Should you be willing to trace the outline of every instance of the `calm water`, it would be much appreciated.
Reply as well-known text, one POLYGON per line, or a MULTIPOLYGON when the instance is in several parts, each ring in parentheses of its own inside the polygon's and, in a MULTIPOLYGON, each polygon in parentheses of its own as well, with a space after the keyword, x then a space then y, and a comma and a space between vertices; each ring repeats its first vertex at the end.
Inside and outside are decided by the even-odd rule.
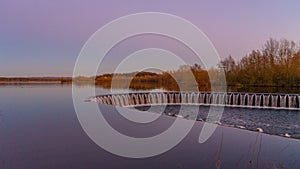
MULTIPOLYGON (((220 157, 222 169, 242 168, 249 166, 249 162, 252 158, 254 168, 256 168, 257 161, 260 168, 264 168, 269 164, 282 164, 288 168, 300 168, 300 140, 294 139, 286 138, 264 134, 259 134, 255 132, 228 127, 220 126, 209 140, 202 144, 198 144, 198 139, 203 123, 198 121, 186 138, 178 145, 166 153, 154 157, 143 159, 131 159, 117 156, 110 153, 97 146, 85 133, 82 129, 79 123, 73 106, 72 99, 71 86, 51 85, 26 85, 22 86, 0 86, 0 169, 91 169, 122 168, 137 169, 144 168, 155 169, 160 168, 164 169, 169 168, 175 169, 185 168, 189 169, 198 168, 215 168, 215 158, 220 146, 221 140, 223 144, 220 157), (256 142, 258 138, 261 147, 260 151, 256 142), (223 141, 221 138, 223 132, 223 141)), ((133 123, 121 117, 113 106, 103 105, 99 105, 105 117, 114 128, 120 132, 130 136, 145 137, 157 134, 168 128, 173 122, 175 118, 167 116, 162 116, 154 122, 143 124, 133 123)), ((107 92, 109 91, 98 88, 98 94, 107 92)), ((127 109, 123 109, 129 113, 134 110, 127 109)))

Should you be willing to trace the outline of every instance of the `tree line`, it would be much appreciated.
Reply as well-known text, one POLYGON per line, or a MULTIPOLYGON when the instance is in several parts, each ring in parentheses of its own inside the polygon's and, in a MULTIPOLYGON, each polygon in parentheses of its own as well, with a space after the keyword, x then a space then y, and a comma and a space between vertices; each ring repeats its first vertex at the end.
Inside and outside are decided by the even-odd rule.
MULTIPOLYGON (((227 86, 240 86, 245 87, 249 86, 260 87, 278 87, 295 86, 300 87, 300 47, 295 42, 284 39, 280 40, 270 38, 260 50, 254 50, 238 61, 234 60, 232 56, 222 59, 217 68, 203 69, 200 64, 188 65, 183 65, 177 70, 161 72, 161 74, 150 72, 139 72, 111 74, 105 74, 94 77, 95 84, 104 87, 109 88, 113 87, 117 88, 128 87, 132 89, 141 89, 139 90, 162 88, 166 90, 179 91, 177 90, 196 91, 211 91, 211 85, 213 82, 215 86, 218 82, 210 79, 208 75, 220 76, 220 69, 224 70, 226 77, 227 86), (112 80, 114 79, 114 84, 112 87, 112 80)), ((255 90, 250 92, 257 92, 255 90)))
POLYGON ((279 41, 271 38, 265 44, 261 50, 254 50, 249 54, 244 57, 238 62, 237 62, 230 56, 221 61, 222 62, 218 65, 224 69, 226 75, 227 83, 230 85, 236 85, 240 84, 244 85, 263 86, 300 86, 300 50, 299 46, 295 42, 284 39, 280 40, 279 41))

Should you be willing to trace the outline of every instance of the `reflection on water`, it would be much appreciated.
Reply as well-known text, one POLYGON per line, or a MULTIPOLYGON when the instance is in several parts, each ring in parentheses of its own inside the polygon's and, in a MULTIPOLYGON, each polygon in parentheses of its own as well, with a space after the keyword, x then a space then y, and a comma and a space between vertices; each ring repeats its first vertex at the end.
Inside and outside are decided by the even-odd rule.
MULTIPOLYGON (((234 92, 257 93, 275 93, 296 94, 300 94, 300 87, 290 87, 284 86, 272 87, 244 86, 228 86, 227 88, 227 92, 234 92)), ((131 91, 148 91, 152 90, 165 91, 176 91, 178 90, 178 86, 161 86, 155 83, 143 82, 138 83, 130 84, 129 89, 131 91)), ((67 86, 71 86, 71 84, 69 83, 62 83, 36 82, 30 83, 27 82, 23 83, 0 83, 0 88, 11 87, 21 88, 24 87, 43 87, 48 86, 46 87, 55 86, 55 87, 62 86, 60 87, 67 86)), ((128 87, 126 84, 120 83, 116 83, 118 84, 114 84, 114 86, 113 90, 122 91, 128 91, 128 87)), ((91 83, 74 83, 75 86, 80 87, 90 87, 94 85, 91 83)), ((96 85, 96 88, 100 88, 109 91, 111 90, 111 84, 106 84, 108 85, 96 85)), ((195 87, 196 86, 189 86, 187 83, 186 86, 183 82, 183 84, 181 84, 185 90, 186 91, 194 91, 195 87)), ((210 89, 202 86, 203 87, 199 87, 199 91, 210 91, 210 89)))
POLYGON ((228 92, 239 92, 256 93, 278 93, 295 94, 300 94, 300 87, 288 87, 284 86, 280 87, 241 87, 231 86, 227 88, 228 92))
MULTIPOLYGON (((24 85, 20 86, 0 86, 0 169, 17 169, 21 168, 28 169, 80 169, 103 168, 107 169, 112 168, 127 168, 134 169, 147 168, 151 169, 156 168, 185 168, 189 169, 198 168, 215 168, 215 155, 219 148, 222 140, 223 146, 220 154, 221 168, 223 169, 242 168, 249 165, 249 162, 252 158, 252 151, 256 140, 258 134, 254 132, 225 127, 218 127, 217 130, 209 140, 203 144, 198 144, 198 139, 203 123, 197 122, 189 134, 181 143, 171 150, 161 155, 145 159, 130 159, 117 156, 105 151, 94 143, 89 138, 82 129, 79 123, 73 106, 72 99, 71 86, 67 85, 24 85), (223 141, 221 138, 223 132, 223 141)), ((262 140, 260 154, 255 150, 253 166, 255 166, 258 160, 260 168, 265 168, 269 163, 278 165, 283 164, 288 167, 299 168, 300 144, 299 140, 285 138, 261 134, 262 140)), ((121 132, 132 136, 141 137, 154 135, 168 128, 173 123, 174 117, 162 116, 156 121, 145 125, 131 122, 120 116, 114 107, 106 105, 99 105, 108 122, 121 132)), ((96 94, 109 93, 110 91, 100 88, 96 88, 96 94)), ((111 140, 117 141, 122 145, 122 140, 111 140)), ((133 110, 125 109, 129 113, 133 110)))
MULTIPOLYGON (((285 86, 273 87, 265 87, 245 86, 228 86, 227 88, 227 92, 235 92, 256 93, 275 93, 296 94, 300 94, 300 87, 289 87, 285 86)), ((168 85, 160 86, 155 83, 148 83, 142 82, 144 83, 138 83, 130 84, 129 89, 135 91, 144 90, 148 90, 161 89, 165 91, 177 91, 179 90, 177 85, 168 85)), ((195 91, 195 86, 191 86, 188 84, 184 84, 184 82, 181 86, 184 91, 195 91)), ((210 87, 204 86, 198 86, 198 91, 211 91, 210 87)), ((128 86, 121 84, 123 83, 119 83, 119 86, 113 86, 117 89, 120 89, 125 88, 128 86)), ((111 86, 109 85, 99 85, 97 86, 105 88, 110 90, 111 86)), ((218 91, 218 87, 216 85, 214 90, 218 91)), ((220 91, 224 91, 222 87, 220 87, 220 91)))

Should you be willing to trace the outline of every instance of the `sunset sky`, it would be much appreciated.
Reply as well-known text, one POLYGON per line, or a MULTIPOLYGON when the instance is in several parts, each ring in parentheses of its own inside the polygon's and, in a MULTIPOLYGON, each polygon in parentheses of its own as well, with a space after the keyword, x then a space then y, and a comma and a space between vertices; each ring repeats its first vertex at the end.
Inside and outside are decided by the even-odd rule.
POLYGON ((254 0, 250 1, 234 0, 219 1, 213 0, 202 1, 198 0, 192 1, 169 0, 169 1, 154 0, 150 1, 112 0, 107 1, 69 0, 0 0, 0 76, 71 76, 76 59, 82 47, 88 38, 102 26, 111 21, 125 15, 140 12, 161 12, 168 13, 182 17, 188 20, 197 26, 205 33, 215 46, 221 57, 223 58, 231 54, 234 58, 238 59, 242 57, 253 49, 261 49, 265 41, 271 37, 279 39, 283 38, 300 42, 300 1, 296 0, 254 0))

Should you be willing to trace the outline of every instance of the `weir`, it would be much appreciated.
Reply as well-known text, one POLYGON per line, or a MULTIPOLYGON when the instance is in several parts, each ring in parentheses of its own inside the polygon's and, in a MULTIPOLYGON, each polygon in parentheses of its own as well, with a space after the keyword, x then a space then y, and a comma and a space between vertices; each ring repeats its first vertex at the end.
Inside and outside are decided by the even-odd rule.
POLYGON ((125 107, 151 105, 178 104, 205 105, 219 105, 237 107, 260 108, 281 109, 285 109, 300 110, 300 94, 284 94, 262 93, 222 93, 200 92, 144 92, 142 93, 136 93, 114 94, 99 95, 91 98, 90 97, 89 101, 98 103, 102 104, 106 104, 125 107))

